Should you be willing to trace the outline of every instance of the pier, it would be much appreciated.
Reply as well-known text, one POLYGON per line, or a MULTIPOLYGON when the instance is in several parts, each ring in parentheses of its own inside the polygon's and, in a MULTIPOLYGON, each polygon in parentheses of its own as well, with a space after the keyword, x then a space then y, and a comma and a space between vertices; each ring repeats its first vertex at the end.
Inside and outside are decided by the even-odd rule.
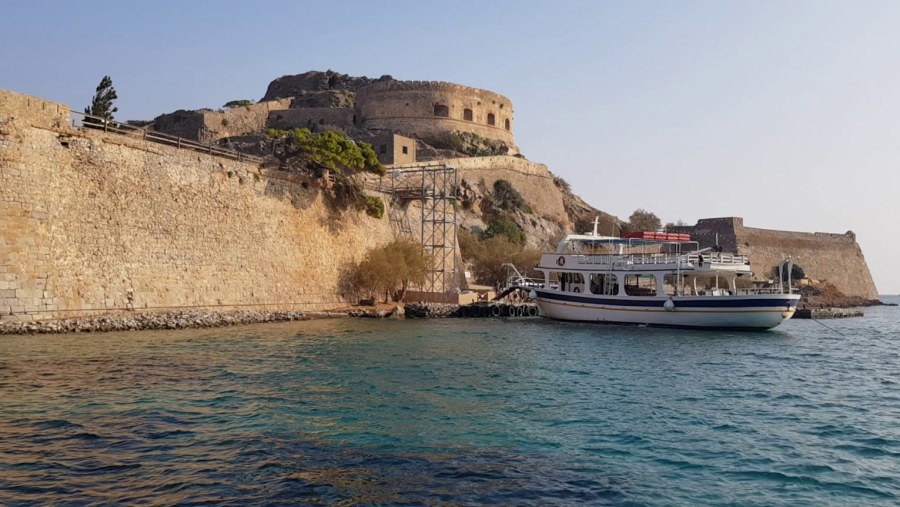
POLYGON ((423 303, 406 304, 405 309, 405 316, 409 318, 514 318, 537 317, 541 314, 536 304, 532 303, 518 303, 493 302, 489 303, 477 303, 466 305, 423 303))
POLYGON ((798 309, 795 313, 794 318, 799 319, 815 319, 819 320, 824 319, 847 318, 854 317, 860 317, 864 316, 864 312, 858 308, 814 308, 810 309, 798 309))

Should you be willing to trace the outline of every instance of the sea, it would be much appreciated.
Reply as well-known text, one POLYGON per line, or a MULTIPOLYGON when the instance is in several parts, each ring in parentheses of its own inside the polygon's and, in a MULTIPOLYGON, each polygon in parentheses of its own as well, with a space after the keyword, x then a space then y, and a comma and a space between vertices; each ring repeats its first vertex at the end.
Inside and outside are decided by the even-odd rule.
POLYGON ((556 322, 541 319, 321 320, 202 330, 0 337, 0 505, 398 505, 829 506, 900 504, 900 307, 867 307, 865 317, 825 321, 793 320, 769 332, 690 331, 556 322))

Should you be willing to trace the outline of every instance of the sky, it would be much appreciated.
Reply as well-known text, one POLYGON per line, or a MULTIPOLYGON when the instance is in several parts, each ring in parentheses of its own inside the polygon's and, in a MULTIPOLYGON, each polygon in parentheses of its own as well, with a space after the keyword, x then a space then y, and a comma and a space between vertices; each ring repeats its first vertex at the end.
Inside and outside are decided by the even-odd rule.
POLYGON ((893 262, 890 252, 900 250, 900 234, 894 221, 900 214, 900 2, 892 0, 666 1, 287 1, 248 2, 199 0, 171 2, 0 0, 0 87, 61 102, 80 110, 87 106, 100 77, 110 74, 118 93, 118 119, 148 119, 178 109, 217 108, 231 99, 261 99, 269 82, 279 76, 326 69, 354 75, 454 82, 499 92, 513 101, 515 139, 526 158, 546 164, 591 205, 625 219, 638 207, 654 212, 665 222, 682 220, 690 224, 703 217, 741 216, 746 226, 798 231, 855 232, 881 294, 900 294, 900 263, 893 262))

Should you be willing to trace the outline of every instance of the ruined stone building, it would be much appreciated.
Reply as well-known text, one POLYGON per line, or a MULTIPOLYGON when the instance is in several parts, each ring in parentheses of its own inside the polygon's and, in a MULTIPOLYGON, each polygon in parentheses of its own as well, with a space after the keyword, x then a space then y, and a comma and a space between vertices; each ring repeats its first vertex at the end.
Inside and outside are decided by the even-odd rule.
POLYGON ((160 116, 153 121, 156 130, 205 143, 229 137, 258 133, 268 128, 282 129, 307 128, 312 130, 337 129, 373 144, 383 163, 392 164, 412 163, 416 161, 416 143, 411 139, 434 140, 448 134, 469 135, 494 144, 502 154, 514 155, 518 153, 513 133, 513 106, 509 99, 494 92, 451 83, 428 81, 399 81, 387 76, 376 79, 349 76, 332 72, 312 72, 279 78, 271 82, 263 99, 256 104, 222 111, 205 110, 193 111, 182 110, 160 116))

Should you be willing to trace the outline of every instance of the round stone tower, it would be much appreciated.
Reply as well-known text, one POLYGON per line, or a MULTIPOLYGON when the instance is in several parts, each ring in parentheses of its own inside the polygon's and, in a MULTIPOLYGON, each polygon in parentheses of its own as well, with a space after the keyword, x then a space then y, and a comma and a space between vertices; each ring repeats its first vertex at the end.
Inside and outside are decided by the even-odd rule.
POLYGON ((469 132, 484 138, 501 142, 508 146, 511 153, 518 153, 513 134, 513 110, 511 100, 501 95, 490 91, 444 82, 414 81, 391 81, 376 82, 357 90, 357 100, 358 124, 369 129, 383 129, 423 138, 451 132, 469 132))

